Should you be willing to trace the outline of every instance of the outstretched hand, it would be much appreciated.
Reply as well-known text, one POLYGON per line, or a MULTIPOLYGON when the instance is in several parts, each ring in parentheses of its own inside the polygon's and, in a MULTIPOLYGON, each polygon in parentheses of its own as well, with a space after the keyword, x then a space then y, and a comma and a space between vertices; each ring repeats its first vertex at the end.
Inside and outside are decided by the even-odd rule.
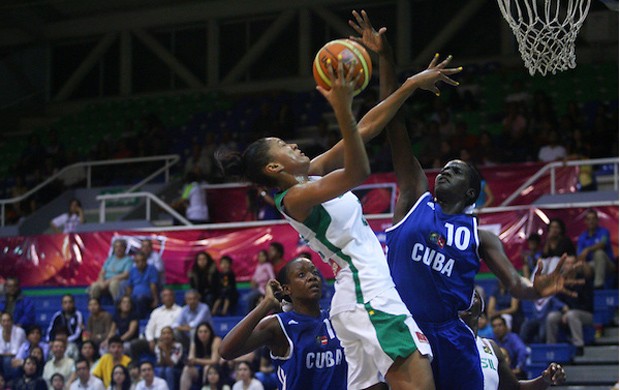
POLYGON ((565 253, 561 258, 553 271, 547 274, 543 275, 543 262, 539 258, 537 265, 537 271, 534 277, 533 282, 534 288, 542 298, 548 296, 560 293, 573 297, 577 296, 576 292, 568 289, 567 287, 582 285, 586 282, 582 279, 576 279, 575 276, 582 264, 574 261, 574 257, 570 257, 565 253))
POLYGON ((415 81, 419 88, 430 91, 439 96, 440 92, 436 85, 437 82, 442 81, 453 86, 457 86, 460 84, 448 76, 461 72, 463 68, 462 67, 454 68, 446 68, 452 59, 451 54, 444 60, 438 64, 439 54, 435 54, 435 55, 427 69, 410 77, 409 79, 415 81))
POLYGON ((560 364, 553 362, 555 363, 550 363, 550 365, 543 371, 541 375, 544 381, 549 384, 555 385, 559 385, 565 382, 566 378, 565 372, 563 368, 560 364))
POLYGON ((327 66, 329 76, 331 83, 331 88, 327 90, 320 86, 316 87, 319 92, 326 98, 332 107, 336 110, 345 108, 350 109, 352 103, 354 88, 361 76, 361 73, 355 74, 350 67, 345 68, 343 61, 339 59, 336 70, 334 70, 332 66, 327 66))
POLYGON ((387 28, 383 27, 378 30, 375 30, 371 23, 366 11, 362 10, 361 15, 355 10, 351 12, 355 20, 348 20, 349 25, 360 35, 360 37, 350 36, 349 39, 353 40, 363 45, 369 50, 373 51, 379 55, 383 54, 385 50, 389 50, 390 48, 385 35, 387 28))

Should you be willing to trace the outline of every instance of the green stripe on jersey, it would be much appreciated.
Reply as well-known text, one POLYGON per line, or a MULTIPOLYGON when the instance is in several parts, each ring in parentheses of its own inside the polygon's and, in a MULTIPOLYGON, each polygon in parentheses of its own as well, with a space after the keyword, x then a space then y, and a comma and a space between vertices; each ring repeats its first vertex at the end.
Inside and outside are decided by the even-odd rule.
POLYGON ((417 350, 417 346, 412 336, 409 328, 405 322, 407 316, 403 314, 397 315, 386 313, 372 308, 369 302, 364 305, 364 306, 375 329, 379 343, 384 352, 394 361, 399 357, 406 358, 417 350))
POLYGON ((302 223, 315 233, 315 238, 336 255, 347 263, 352 273, 356 294, 357 303, 363 304, 364 300, 361 288, 361 284, 359 278, 359 272, 355 266, 351 258, 343 253, 341 249, 328 240, 326 235, 328 227, 331 223, 332 219, 326 209, 322 205, 318 205, 312 208, 311 215, 302 223))

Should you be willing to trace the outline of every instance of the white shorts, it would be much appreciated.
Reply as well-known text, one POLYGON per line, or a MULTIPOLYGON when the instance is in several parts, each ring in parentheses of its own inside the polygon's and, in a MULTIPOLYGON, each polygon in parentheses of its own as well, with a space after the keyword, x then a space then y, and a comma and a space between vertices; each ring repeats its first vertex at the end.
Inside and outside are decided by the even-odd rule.
POLYGON ((348 389, 363 389, 371 386, 379 382, 379 375, 384 377, 396 359, 400 357, 406 358, 418 349, 423 356, 432 359, 432 353, 430 344, 414 320, 393 286, 366 304, 357 304, 355 309, 338 313, 332 317, 331 321, 345 351, 345 355, 348 365, 348 389))

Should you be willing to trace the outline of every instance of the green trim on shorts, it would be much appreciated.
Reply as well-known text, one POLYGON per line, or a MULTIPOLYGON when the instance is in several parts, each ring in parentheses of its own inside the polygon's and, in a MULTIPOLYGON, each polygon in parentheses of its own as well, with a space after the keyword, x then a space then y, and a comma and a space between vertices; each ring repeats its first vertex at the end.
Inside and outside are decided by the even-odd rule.
POLYGON ((398 357, 406 358, 418 349, 409 329, 405 322, 407 316, 403 314, 399 315, 389 314, 373 308, 369 303, 365 303, 364 306, 375 329, 379 343, 383 351, 395 362, 398 357))

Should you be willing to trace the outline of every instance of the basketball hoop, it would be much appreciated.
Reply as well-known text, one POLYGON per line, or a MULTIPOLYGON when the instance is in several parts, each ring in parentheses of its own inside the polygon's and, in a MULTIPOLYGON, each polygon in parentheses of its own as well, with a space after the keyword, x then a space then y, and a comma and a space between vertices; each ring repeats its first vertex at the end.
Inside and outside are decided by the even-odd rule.
POLYGON ((549 72, 555 75, 557 71, 562 71, 576 67, 575 42, 578 33, 588 12, 591 0, 497 0, 502 14, 510 26, 517 39, 519 50, 527 68, 532 76, 538 71, 544 76, 549 72))

